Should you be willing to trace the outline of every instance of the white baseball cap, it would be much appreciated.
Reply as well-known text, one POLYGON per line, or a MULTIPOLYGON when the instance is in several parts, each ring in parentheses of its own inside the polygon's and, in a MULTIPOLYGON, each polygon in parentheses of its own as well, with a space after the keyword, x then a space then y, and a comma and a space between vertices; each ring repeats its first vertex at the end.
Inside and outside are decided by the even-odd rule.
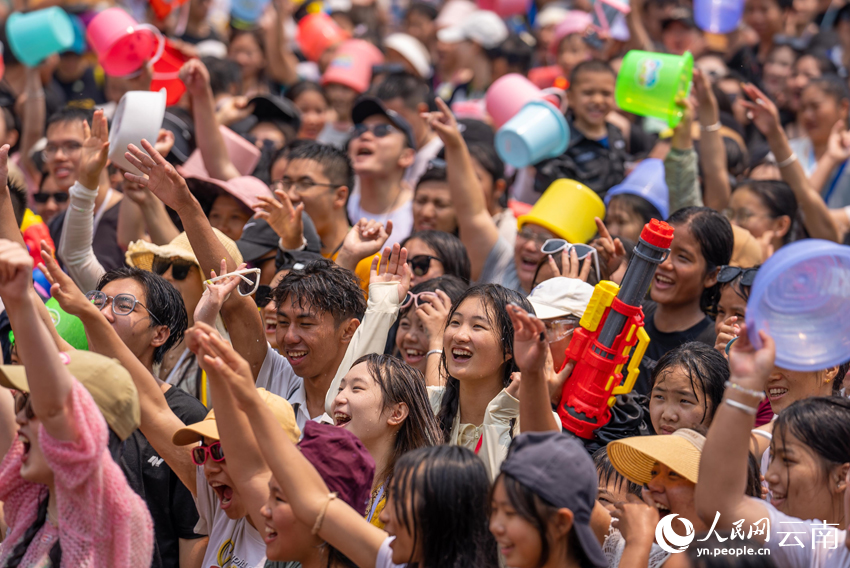
POLYGON ((585 282, 575 278, 555 277, 538 284, 529 294, 528 299, 532 305, 538 318, 543 320, 571 316, 581 318, 591 298, 594 288, 585 282))
POLYGON ((395 51, 408 61, 422 78, 429 78, 431 75, 431 60, 430 55, 426 47, 417 39, 410 35, 403 33, 395 33, 388 36, 384 41, 384 47, 395 51))
POLYGON ((468 39, 486 49, 495 48, 508 38, 509 32, 503 20, 494 12, 482 10, 476 10, 467 16, 456 26, 444 28, 437 32, 438 40, 445 43, 456 43, 468 39))

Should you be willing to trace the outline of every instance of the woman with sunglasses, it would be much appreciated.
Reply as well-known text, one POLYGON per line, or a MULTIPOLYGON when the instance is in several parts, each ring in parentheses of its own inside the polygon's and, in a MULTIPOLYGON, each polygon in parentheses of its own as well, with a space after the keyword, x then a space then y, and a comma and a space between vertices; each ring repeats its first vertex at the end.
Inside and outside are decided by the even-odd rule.
POLYGON ((470 279, 470 260, 463 242, 455 236, 446 232, 437 230, 427 230, 416 232, 402 242, 402 246, 408 249, 408 263, 411 267, 412 275, 411 283, 415 286, 428 280, 444 275, 450 275, 455 276, 468 283, 470 279))
POLYGON ((40 216, 45 223, 49 223, 56 215, 67 209, 70 195, 68 192, 61 190, 53 177, 45 174, 42 178, 38 193, 32 193, 35 213, 40 216))

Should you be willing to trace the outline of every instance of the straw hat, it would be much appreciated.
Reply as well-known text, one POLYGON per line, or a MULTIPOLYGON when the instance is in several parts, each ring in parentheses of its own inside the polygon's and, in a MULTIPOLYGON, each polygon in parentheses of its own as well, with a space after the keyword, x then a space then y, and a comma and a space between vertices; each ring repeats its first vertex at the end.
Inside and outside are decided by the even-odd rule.
POLYGON ((643 485, 649 483, 652 478, 651 472, 656 463, 661 463, 693 483, 697 483, 701 453, 705 442, 704 436, 690 429, 680 429, 669 435, 641 436, 627 438, 610 442, 607 447, 610 460, 614 468, 630 481, 643 485))
POLYGON ((749 231, 736 225, 732 225, 734 240, 734 244, 732 256, 729 265, 744 268, 750 268, 759 265, 763 262, 761 245, 749 231))
MULTIPOLYGON (((256 389, 264 403, 270 408, 278 423, 293 443, 297 443, 300 436, 300 431, 297 425, 294 412, 290 403, 281 397, 261 388, 256 389)), ((202 441, 204 437, 220 440, 214 410, 211 410, 202 421, 180 428, 173 434, 172 443, 179 446, 184 446, 202 441)))
MULTIPOLYGON (((197 265, 198 263, 186 233, 182 232, 166 245, 159 246, 144 240, 140 240, 130 243, 125 255, 125 260, 129 266, 148 271, 152 270, 154 258, 173 259, 180 259, 197 265)), ((213 227, 213 231, 232 259, 238 265, 243 262, 243 258, 235 242, 213 227)))

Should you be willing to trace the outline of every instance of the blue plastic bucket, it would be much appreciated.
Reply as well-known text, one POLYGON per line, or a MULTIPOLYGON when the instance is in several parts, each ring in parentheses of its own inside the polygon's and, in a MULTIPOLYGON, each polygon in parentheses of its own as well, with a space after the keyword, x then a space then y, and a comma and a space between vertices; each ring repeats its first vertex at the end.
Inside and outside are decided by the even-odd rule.
POLYGON ((248 23, 255 23, 263 13, 270 0, 234 0, 231 4, 231 16, 235 19, 248 23))
POLYGON ((693 4, 694 14, 694 21, 699 28, 710 33, 721 34, 729 33, 737 29, 742 18, 744 7, 744 0, 694 0, 693 4))
POLYGON ((609 189, 605 196, 605 205, 608 205, 612 197, 622 194, 630 194, 638 196, 646 200, 658 210, 665 221, 669 214, 669 192, 665 177, 665 170, 663 161, 656 158, 642 160, 629 175, 619 184, 609 189))
POLYGON ((58 7, 53 7, 27 13, 12 13, 7 20, 6 30, 9 46, 18 60, 28 67, 34 67, 43 61, 48 56, 68 50, 74 43, 75 38, 73 24, 65 11, 58 7))
POLYGON ((821 370, 843 363, 850 358, 850 251, 850 247, 819 239, 806 239, 782 247, 760 268, 752 287, 747 307, 746 320, 750 340, 755 346, 761 347, 758 331, 765 331, 776 343, 776 365, 785 369, 807 372, 821 370))
POLYGON ((551 104, 545 101, 535 100, 529 102, 512 118, 497 131, 495 138, 497 152, 503 161, 517 168, 527 167, 543 160, 556 157, 566 151, 569 141, 569 127, 563 114, 551 104))

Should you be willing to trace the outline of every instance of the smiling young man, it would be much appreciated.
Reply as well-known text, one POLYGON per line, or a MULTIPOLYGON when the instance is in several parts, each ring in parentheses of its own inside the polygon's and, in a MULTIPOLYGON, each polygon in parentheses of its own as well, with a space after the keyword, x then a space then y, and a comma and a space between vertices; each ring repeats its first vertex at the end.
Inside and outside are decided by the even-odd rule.
POLYGON ((404 180, 405 172, 414 162, 416 154, 416 143, 411 126, 401 115, 387 108, 377 98, 363 97, 353 106, 352 117, 355 125, 348 147, 348 152, 359 183, 359 191, 351 195, 347 207, 349 218, 353 220, 364 218, 378 221, 385 225, 392 220, 394 230, 386 246, 400 242, 411 233, 413 225, 412 202, 413 190, 404 180))

